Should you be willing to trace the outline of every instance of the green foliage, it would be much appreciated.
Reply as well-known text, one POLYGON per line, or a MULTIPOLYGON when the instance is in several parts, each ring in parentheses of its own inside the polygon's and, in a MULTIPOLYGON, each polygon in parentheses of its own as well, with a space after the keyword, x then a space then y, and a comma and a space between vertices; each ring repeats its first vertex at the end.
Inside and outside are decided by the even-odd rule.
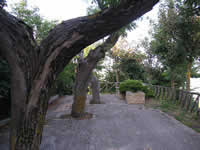
POLYGON ((176 69, 176 65, 181 64, 184 62, 186 53, 181 49, 177 47, 177 40, 176 42, 177 36, 177 31, 176 33, 177 27, 177 23, 176 25, 177 20, 179 17, 176 11, 173 0, 167 0, 167 5, 162 5, 160 9, 159 15, 159 19, 158 23, 154 25, 154 29, 153 34, 152 33, 154 39, 151 43, 151 48, 153 53, 157 55, 158 59, 162 62, 163 65, 169 67, 171 71, 174 71, 176 69))
MULTIPOLYGON (((105 74, 104 81, 111 82, 117 82, 116 79, 116 71, 112 69, 110 69, 106 71, 105 74)), ((119 82, 121 82, 127 79, 127 77, 124 73, 120 71, 119 73, 118 71, 119 78, 119 82)))
POLYGON ((187 8, 191 9, 190 10, 190 14, 191 13, 194 15, 198 15, 199 17, 200 13, 200 1, 198 0, 184 0, 184 1, 187 6, 187 8))
POLYGON ((57 25, 57 21, 49 21, 43 18, 39 13, 39 8, 36 7, 32 8, 29 6, 26 0, 21 0, 20 2, 13 5, 12 8, 12 14, 13 14, 18 18, 22 19, 26 24, 30 26, 33 30, 36 41, 39 43, 41 42, 41 40, 45 38, 50 30, 57 25))
POLYGON ((127 91, 135 92, 139 91, 143 91, 145 93, 145 97, 154 97, 153 91, 146 86, 144 85, 143 84, 141 81, 137 80, 125 80, 125 81, 120 83, 119 89, 121 93, 125 93, 127 91))
POLYGON ((146 80, 144 78, 144 68, 142 64, 138 62, 137 61, 135 58, 131 57, 126 57, 128 58, 121 58, 120 61, 119 67, 122 72, 130 79, 137 80, 144 80, 142 81, 146 80))
POLYGON ((143 86, 141 81, 135 80, 125 80, 125 81, 120 83, 119 89, 121 93, 123 93, 127 91, 135 92, 140 91, 144 90, 143 89, 143 86))
POLYGON ((177 86, 179 86, 184 83, 186 79, 187 65, 200 57, 200 41, 199 43, 200 36, 200 19, 191 12, 191 8, 182 1, 166 0, 164 4, 161 7, 159 13, 159 19, 157 24, 154 24, 152 35, 153 39, 150 44, 150 49, 153 54, 156 55, 157 59, 162 63, 162 66, 165 72, 159 77, 163 77, 164 81, 170 80, 175 82, 177 86))
POLYGON ((64 68, 63 72, 60 73, 56 81, 55 85, 56 89, 56 93, 59 93, 59 95, 72 95, 73 91, 73 86, 75 79, 75 72, 76 64, 75 64, 71 62, 72 63, 70 63, 64 68))
POLYGON ((119 77, 119 82, 126 80, 126 79, 139 80, 145 81, 144 73, 145 71, 143 62, 145 58, 145 56, 134 48, 126 47, 130 45, 129 44, 126 40, 122 39, 112 48, 112 54, 110 59, 113 59, 113 62, 112 69, 108 68, 110 69, 105 73, 105 80, 108 81, 113 82, 117 82, 116 79, 116 71, 119 77))
POLYGON ((197 62, 196 60, 193 64, 191 71, 191 77, 194 78, 200 78, 200 64, 199 59, 197 62))
POLYGON ((151 89, 147 86, 143 85, 142 91, 145 93, 145 97, 148 98, 153 98, 154 97, 154 93, 152 89, 151 89))

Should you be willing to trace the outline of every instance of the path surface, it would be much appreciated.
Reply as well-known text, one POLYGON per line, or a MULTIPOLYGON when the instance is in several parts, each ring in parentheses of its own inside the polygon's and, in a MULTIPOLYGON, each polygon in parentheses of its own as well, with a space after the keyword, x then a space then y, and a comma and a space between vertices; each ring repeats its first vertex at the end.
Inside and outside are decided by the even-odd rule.
MULTIPOLYGON (((43 140, 41 146, 41 150, 200 150, 200 134, 185 126, 179 122, 158 110, 148 109, 141 105, 128 105, 123 101, 119 100, 115 95, 104 95, 100 98, 107 104, 91 105, 87 104, 87 112, 93 113, 94 117, 89 120, 78 120, 67 118, 63 119, 59 118, 63 115, 69 114, 71 109, 72 97, 68 96, 61 98, 57 104, 49 109, 47 116, 47 122, 44 129, 43 140)), ((3 139, 0 139, 0 150, 8 150, 7 145, 2 144, 3 139)))

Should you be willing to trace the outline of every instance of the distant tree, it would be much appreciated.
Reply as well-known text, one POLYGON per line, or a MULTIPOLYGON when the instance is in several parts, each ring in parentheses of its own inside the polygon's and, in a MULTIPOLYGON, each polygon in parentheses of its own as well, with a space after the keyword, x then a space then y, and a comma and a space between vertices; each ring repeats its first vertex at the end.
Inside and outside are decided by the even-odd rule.
POLYGON ((52 94, 67 95, 72 95, 73 93, 73 87, 75 80, 75 71, 77 64, 72 61, 71 61, 58 76, 58 77, 55 82, 54 87, 55 85, 54 93, 52 94))
POLYGON ((186 76, 181 78, 183 83, 186 79, 186 90, 190 91, 190 82, 191 72, 192 66, 194 61, 198 59, 200 55, 200 40, 199 42, 200 36, 200 20, 198 16, 193 12, 193 7, 182 1, 166 0, 163 6, 162 4, 159 12, 160 15, 158 24, 155 24, 154 29, 152 34, 154 39, 151 43, 152 52, 157 55, 157 58, 161 61, 163 66, 168 70, 168 74, 171 78, 171 86, 174 87, 175 80, 180 81, 180 72, 186 76))
POLYGON ((39 8, 37 7, 33 7, 33 8, 28 6, 28 4, 27 0, 21 0, 20 2, 13 5, 12 5, 11 9, 13 10, 10 12, 18 18, 22 20, 33 29, 34 36, 37 42, 40 43, 42 39, 44 39, 48 34, 48 32, 56 26, 57 23, 58 25, 58 21, 54 20, 55 21, 50 21, 45 19, 40 15, 39 8))
MULTIPOLYGON (((152 35, 153 35, 153 39, 150 44, 151 44, 151 48, 153 53, 156 54, 157 58, 161 61, 162 65, 168 70, 170 76, 171 82, 171 87, 174 88, 175 86, 175 81, 180 72, 177 72, 178 68, 182 67, 186 67, 182 64, 186 64, 186 53, 182 48, 178 48, 177 39, 177 32, 178 28, 177 21, 180 18, 175 7, 175 4, 173 0, 167 0, 161 7, 159 13, 160 13, 159 18, 159 20, 157 24, 155 24, 154 29, 152 35)), ((182 74, 185 74, 185 69, 182 69, 182 74)))
POLYGON ((186 89, 188 91, 190 91, 190 80, 191 76, 192 66, 195 60, 199 60, 198 59, 200 56, 200 17, 193 13, 193 8, 187 5, 179 4, 179 19, 177 19, 176 24, 177 28, 176 33, 177 31, 177 40, 176 38, 177 44, 177 48, 182 50, 185 55, 185 59, 187 62, 186 89))
POLYGON ((112 68, 107 71, 106 74, 105 78, 104 80, 112 82, 120 82, 126 79, 143 80, 144 82, 144 65, 143 63, 145 56, 138 51, 137 52, 137 48, 132 48, 130 45, 125 39, 121 39, 113 48, 112 50, 112 54, 110 55, 110 59, 113 59, 113 63, 112 68))

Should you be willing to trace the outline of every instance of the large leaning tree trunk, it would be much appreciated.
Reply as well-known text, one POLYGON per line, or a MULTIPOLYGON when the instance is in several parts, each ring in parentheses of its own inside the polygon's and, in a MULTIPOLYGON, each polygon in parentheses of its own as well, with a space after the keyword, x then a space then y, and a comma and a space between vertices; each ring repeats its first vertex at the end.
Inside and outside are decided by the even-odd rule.
POLYGON ((111 34, 109 38, 102 44, 93 50, 91 50, 86 58, 81 57, 77 68, 76 78, 74 90, 74 99, 72 107, 72 111, 71 113, 72 117, 82 117, 84 114, 86 98, 87 94, 87 89, 90 81, 91 75, 92 77, 92 72, 97 65, 98 62, 105 56, 105 52, 109 50, 114 46, 118 39, 120 35, 118 32, 114 32, 116 33, 111 34))
POLYGON ((92 75, 91 78, 90 85, 92 93, 92 99, 90 100, 90 104, 101 104, 100 95, 100 85, 98 79, 95 75, 92 75))
POLYGON ((39 150, 42 137, 43 125, 47 109, 49 97, 49 92, 57 76, 74 56, 87 46, 119 29, 152 9, 152 7, 160 0, 124 0, 115 8, 109 8, 97 14, 90 16, 81 17, 65 21, 58 25, 52 30, 51 30, 46 38, 42 40, 39 46, 37 45, 33 36, 32 29, 23 22, 0 8, 0 53, 8 62, 10 66, 12 75, 11 79, 12 83, 11 88, 11 95, 12 103, 10 147, 11 150, 39 150))

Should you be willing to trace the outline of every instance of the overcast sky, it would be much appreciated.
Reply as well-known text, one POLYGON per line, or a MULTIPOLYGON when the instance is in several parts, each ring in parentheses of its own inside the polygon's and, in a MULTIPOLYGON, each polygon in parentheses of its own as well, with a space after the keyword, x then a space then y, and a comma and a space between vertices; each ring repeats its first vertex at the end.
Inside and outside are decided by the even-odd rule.
MULTIPOLYGON (((66 20, 77 17, 86 15, 86 10, 89 5, 87 2, 87 0, 59 0, 55 1, 51 0, 28 0, 28 4, 30 5, 39 7, 41 15, 48 19, 53 20, 66 20)), ((150 12, 144 15, 142 21, 137 21, 138 27, 133 31, 128 34, 128 40, 129 42, 133 41, 137 43, 138 42, 143 39, 144 39, 144 37, 148 36, 148 31, 150 28, 149 22, 147 18, 149 18, 155 20, 157 19, 158 6, 155 6, 153 10, 150 12)), ((19 0, 7 0, 8 4, 9 5, 21 1, 19 0)))

